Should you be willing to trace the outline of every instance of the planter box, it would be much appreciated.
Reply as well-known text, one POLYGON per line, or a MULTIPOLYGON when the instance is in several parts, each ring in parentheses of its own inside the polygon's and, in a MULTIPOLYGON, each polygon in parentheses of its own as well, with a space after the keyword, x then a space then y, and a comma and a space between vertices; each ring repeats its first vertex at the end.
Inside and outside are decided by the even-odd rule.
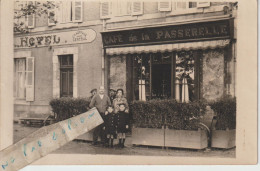
POLYGON ((177 130, 165 129, 165 146, 168 147, 188 148, 193 149, 203 149, 207 147, 208 147, 207 134, 206 130, 200 130, 196 131, 190 130, 177 130))
POLYGON ((218 148, 224 148, 226 149, 231 148, 236 146, 236 129, 232 129, 234 130, 212 130, 211 143, 211 147, 218 148))
POLYGON ((137 145, 145 145, 156 146, 160 146, 164 147, 164 129, 148 128, 132 128, 132 144, 137 145))

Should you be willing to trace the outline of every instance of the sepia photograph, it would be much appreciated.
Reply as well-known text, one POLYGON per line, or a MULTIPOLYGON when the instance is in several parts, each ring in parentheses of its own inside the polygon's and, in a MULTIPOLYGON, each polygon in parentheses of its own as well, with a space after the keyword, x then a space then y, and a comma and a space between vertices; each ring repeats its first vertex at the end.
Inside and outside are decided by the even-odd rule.
MULTIPOLYGON (((137 156, 172 157, 219 158, 236 159, 237 149, 237 98, 238 94, 237 81, 237 45, 240 41, 237 37, 237 25, 240 3, 236 1, 194 1, 160 0, 145 1, 137 0, 111 0, 27 1, 19 1, 15 0, 13 6, 13 56, 9 56, 12 60, 12 88, 13 102, 12 127, 13 143, 22 144, 23 139, 45 136, 44 131, 51 135, 52 141, 58 140, 63 134, 67 137, 49 153, 56 154, 79 154, 115 156, 137 156), (62 130, 57 133, 57 127, 61 125, 62 130), (78 124, 89 124, 83 128, 78 124), (69 131, 76 129, 73 133, 69 131)), ((44 141, 37 140, 37 147, 24 143, 22 150, 25 158, 31 153, 44 146, 44 141)), ((2 164, 3 169, 7 168, 8 164, 2 164)), ((8 163, 14 163, 12 159, 8 163)))

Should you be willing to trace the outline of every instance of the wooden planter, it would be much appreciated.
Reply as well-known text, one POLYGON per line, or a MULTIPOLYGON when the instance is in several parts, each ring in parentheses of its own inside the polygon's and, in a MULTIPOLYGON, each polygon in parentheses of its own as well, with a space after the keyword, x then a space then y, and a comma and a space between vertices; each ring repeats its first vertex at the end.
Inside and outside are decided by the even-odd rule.
POLYGON ((137 145, 143 145, 156 146, 160 146, 164 147, 164 129, 148 128, 132 128, 132 144, 137 145))
POLYGON ((168 147, 186 148, 195 149, 203 149, 207 147, 208 147, 207 133, 206 130, 200 130, 200 129, 196 131, 190 130, 179 130, 165 129, 165 146, 168 147))
POLYGON ((232 129, 234 130, 212 130, 211 141, 211 147, 218 148, 224 148, 226 149, 231 148, 236 146, 236 129, 232 129))

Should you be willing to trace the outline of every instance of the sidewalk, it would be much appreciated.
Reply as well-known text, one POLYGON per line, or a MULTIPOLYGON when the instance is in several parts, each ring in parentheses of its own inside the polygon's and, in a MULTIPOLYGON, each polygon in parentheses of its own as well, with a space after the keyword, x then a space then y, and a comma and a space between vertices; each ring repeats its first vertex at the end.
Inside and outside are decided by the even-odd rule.
MULTIPOLYGON (((182 157, 180 156, 187 157, 209 157, 230 158, 234 158, 236 154, 236 150, 235 148, 227 150, 217 149, 192 150, 188 149, 183 149, 173 148, 163 149, 160 147, 135 146, 132 146, 131 141, 131 137, 127 137, 125 145, 127 146, 123 149, 117 148, 106 148, 100 145, 94 146, 89 142, 78 141, 74 141, 70 142, 64 146, 52 153, 63 154, 90 154, 123 155, 130 155, 153 156, 177 156, 182 157)), ((26 127, 22 125, 14 123, 14 142, 16 142, 40 128, 26 127)), ((115 139, 114 144, 119 143, 115 139)))

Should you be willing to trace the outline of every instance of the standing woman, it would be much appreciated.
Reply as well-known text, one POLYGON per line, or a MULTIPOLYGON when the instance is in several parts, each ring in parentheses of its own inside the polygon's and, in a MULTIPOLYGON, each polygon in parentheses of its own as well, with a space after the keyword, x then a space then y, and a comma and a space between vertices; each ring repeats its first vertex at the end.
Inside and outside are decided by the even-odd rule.
POLYGON ((116 97, 113 101, 113 106, 116 114, 119 110, 119 104, 120 104, 124 103, 125 105, 125 112, 128 113, 129 113, 129 106, 127 100, 123 95, 124 95, 124 93, 123 89, 117 89, 116 93, 116 97))

